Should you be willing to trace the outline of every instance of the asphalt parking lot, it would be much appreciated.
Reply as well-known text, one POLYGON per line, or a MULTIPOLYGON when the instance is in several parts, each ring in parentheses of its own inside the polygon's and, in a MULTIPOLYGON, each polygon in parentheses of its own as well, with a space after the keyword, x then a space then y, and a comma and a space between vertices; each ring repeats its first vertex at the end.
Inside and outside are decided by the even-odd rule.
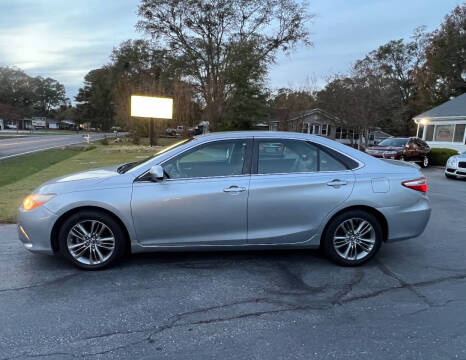
POLYGON ((46 359, 88 358, 93 359, 429 359, 466 359, 466 181, 447 180, 440 169, 426 169, 433 212, 425 233, 416 239, 384 245, 376 259, 359 268, 343 268, 331 264, 317 251, 291 251, 149 254, 134 256, 119 267, 99 272, 80 271, 59 258, 35 255, 24 250, 17 238, 14 225, 0 226, 0 359, 16 359, 38 357, 46 359))

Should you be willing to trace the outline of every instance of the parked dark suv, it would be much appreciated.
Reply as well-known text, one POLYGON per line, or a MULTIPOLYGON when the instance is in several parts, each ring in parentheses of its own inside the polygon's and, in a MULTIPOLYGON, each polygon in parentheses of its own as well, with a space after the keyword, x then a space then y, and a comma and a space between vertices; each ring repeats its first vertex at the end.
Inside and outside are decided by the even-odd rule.
POLYGON ((427 167, 429 163, 430 148, 425 141, 418 138, 398 138, 392 137, 384 140, 375 146, 370 147, 365 151, 369 154, 375 157, 417 162, 423 167, 427 167))

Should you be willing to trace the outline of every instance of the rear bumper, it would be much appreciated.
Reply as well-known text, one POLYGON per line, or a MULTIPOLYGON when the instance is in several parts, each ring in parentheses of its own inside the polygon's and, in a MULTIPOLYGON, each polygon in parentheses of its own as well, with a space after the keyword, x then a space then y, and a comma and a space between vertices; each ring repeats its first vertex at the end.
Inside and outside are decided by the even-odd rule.
POLYGON ((388 242, 403 240, 416 237, 422 234, 426 227, 430 217, 431 211, 428 196, 423 196, 418 202, 408 207, 394 207, 380 208, 378 209, 386 218, 388 226, 388 235, 387 240, 388 242))
POLYGON ((30 211, 25 211, 21 209, 18 212, 18 237, 28 251, 44 254, 54 254, 51 245, 51 233, 53 225, 58 217, 44 206, 42 206, 30 211))

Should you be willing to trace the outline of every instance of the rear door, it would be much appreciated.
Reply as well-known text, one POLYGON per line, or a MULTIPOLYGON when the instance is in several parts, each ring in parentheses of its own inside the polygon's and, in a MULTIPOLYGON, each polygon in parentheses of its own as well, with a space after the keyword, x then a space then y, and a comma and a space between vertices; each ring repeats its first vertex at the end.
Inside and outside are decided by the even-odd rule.
POLYGON ((323 220, 333 209, 345 201, 351 193, 354 184, 355 178, 349 166, 336 157, 333 150, 303 140, 275 139, 255 139, 253 149, 253 165, 249 189, 248 212, 248 244, 286 244, 303 242, 309 240, 315 235, 323 220))

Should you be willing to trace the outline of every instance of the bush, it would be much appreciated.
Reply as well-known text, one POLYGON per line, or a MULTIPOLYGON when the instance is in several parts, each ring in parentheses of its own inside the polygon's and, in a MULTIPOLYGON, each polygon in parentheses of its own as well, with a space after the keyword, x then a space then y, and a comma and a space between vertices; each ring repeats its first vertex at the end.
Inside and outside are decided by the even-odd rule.
POLYGON ((443 148, 432 148, 431 151, 430 156, 431 160, 430 158, 431 165, 444 166, 445 166, 447 161, 451 156, 459 154, 458 153, 458 151, 453 149, 443 148))
POLYGON ((135 145, 139 145, 140 143, 140 139, 139 135, 135 133, 134 135, 133 133, 132 139, 132 143, 135 145))
POLYGON ((109 145, 108 139, 105 137, 104 138, 100 140, 100 144, 103 145, 109 145))
POLYGON ((85 147, 83 147, 85 148, 82 150, 87 151, 93 150, 97 148, 95 145, 89 145, 85 147))

